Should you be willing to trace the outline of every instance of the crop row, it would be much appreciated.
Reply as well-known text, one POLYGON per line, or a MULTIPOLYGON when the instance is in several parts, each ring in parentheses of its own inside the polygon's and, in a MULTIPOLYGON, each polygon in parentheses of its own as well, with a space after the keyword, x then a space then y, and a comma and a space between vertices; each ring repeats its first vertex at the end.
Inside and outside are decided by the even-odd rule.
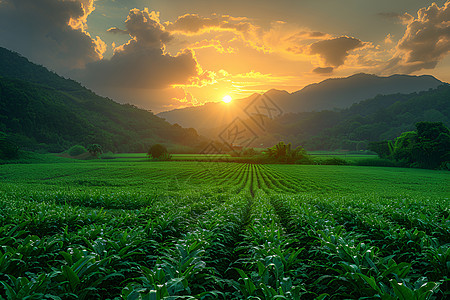
MULTIPOLYGON (((385 192, 357 191, 326 172, 319 176, 306 176, 307 170, 314 174, 317 170, 300 166, 283 166, 225 163, 155 163, 146 168, 140 165, 111 167, 110 177, 100 174, 105 171, 87 166, 50 174, 55 178, 42 180, 37 173, 22 182, 15 179, 2 184, 0 198, 0 299, 22 299, 28 297, 54 299, 168 299, 187 298, 218 299, 311 299, 336 298, 431 299, 449 297, 450 233, 449 200, 438 193, 442 186, 429 186, 431 193, 391 189, 388 184, 385 192), (137 181, 127 189, 122 186, 137 181)), ((343 171, 331 168, 326 170, 343 171)))

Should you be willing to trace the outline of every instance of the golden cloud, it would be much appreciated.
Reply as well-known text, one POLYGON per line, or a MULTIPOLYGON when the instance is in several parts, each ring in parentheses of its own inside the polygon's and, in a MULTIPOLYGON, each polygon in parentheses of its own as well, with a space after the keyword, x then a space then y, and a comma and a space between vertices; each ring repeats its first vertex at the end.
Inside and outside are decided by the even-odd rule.
POLYGON ((448 1, 440 8, 435 2, 428 7, 421 8, 417 14, 417 18, 414 18, 408 22, 405 33, 396 46, 396 52, 394 56, 386 65, 383 72, 402 72, 409 73, 424 69, 433 69, 450 51, 450 1, 448 1))

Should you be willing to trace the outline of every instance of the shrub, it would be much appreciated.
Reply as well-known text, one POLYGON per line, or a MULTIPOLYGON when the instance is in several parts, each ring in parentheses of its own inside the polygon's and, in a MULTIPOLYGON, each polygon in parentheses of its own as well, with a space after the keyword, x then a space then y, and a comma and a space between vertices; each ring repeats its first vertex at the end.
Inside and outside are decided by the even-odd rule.
POLYGON ((77 156, 79 155, 87 152, 87 149, 84 147, 80 145, 74 145, 76 146, 72 146, 67 152, 70 156, 77 156))
POLYGON ((387 159, 377 158, 368 158, 366 159, 361 159, 354 162, 353 165, 360 166, 369 166, 388 167, 398 167, 405 166, 405 165, 395 161, 387 159))
POLYGON ((295 164, 308 165, 310 165, 315 164, 314 160, 309 156, 306 156, 296 161, 295 164))
POLYGON ((103 151, 102 147, 98 144, 92 144, 88 146, 87 149, 91 155, 96 157, 98 158, 103 152, 103 151))
POLYGON ((287 144, 283 142, 279 142, 279 143, 267 149, 266 155, 270 161, 278 162, 283 163, 294 163, 305 158, 308 158, 306 151, 300 146, 294 149, 292 149, 291 143, 287 144))
POLYGON ((151 146, 147 154, 149 157, 160 160, 170 160, 171 158, 170 154, 169 154, 167 149, 164 145, 158 144, 154 144, 156 145, 151 146))

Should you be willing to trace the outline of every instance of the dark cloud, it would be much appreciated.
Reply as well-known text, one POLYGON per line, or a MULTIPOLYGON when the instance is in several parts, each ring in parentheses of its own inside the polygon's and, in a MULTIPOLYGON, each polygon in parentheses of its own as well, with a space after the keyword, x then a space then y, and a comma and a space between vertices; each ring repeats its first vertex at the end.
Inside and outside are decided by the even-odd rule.
POLYGON ((314 31, 315 32, 310 32, 309 35, 311 37, 321 37, 326 36, 326 34, 322 32, 314 31))
POLYGON ((125 48, 125 50, 116 52, 111 59, 99 61, 91 64, 83 71, 82 81, 91 86, 99 86, 122 87, 152 89, 164 88, 172 84, 185 84, 189 82, 190 78, 198 75, 197 64, 192 52, 187 50, 175 56, 171 56, 163 53, 162 49, 140 49, 134 46, 134 49, 130 48, 125 48))
POLYGON ((111 27, 113 28, 109 28, 107 31, 107 32, 117 34, 127 34, 129 33, 125 30, 120 29, 116 27, 111 27))
POLYGON ((324 59, 326 64, 332 66, 337 67, 344 64, 345 60, 349 53, 349 51, 356 49, 363 46, 363 43, 358 39, 351 37, 344 36, 336 38, 330 39, 317 42, 311 45, 310 48, 311 54, 318 54, 324 59))
POLYGON ((88 86, 97 87, 152 89, 162 89, 174 84, 187 84, 201 80, 207 80, 207 78, 198 79, 203 76, 208 77, 200 70, 193 52, 189 50, 185 50, 173 56, 165 52, 165 45, 173 39, 160 22, 157 14, 146 10, 133 9, 129 13, 125 25, 126 29, 119 32, 128 34, 132 37, 127 43, 116 48, 111 58, 92 63, 78 73, 78 77, 88 86))
POLYGON ((436 67, 437 63, 443 59, 450 51, 450 1, 447 1, 443 7, 439 7, 434 3, 428 7, 423 8, 418 11, 418 18, 409 22, 404 35, 397 44, 397 53, 395 57, 389 61, 386 70, 392 72, 404 72, 408 73, 424 69, 432 69, 436 67))
POLYGON ((94 10, 93 0, 77 0, 69 1, 47 0, 1 0, 0 5, 0 45, 20 53, 33 61, 46 66, 54 70, 65 73, 69 69, 76 67, 80 68, 91 62, 101 59, 106 45, 98 38, 93 40, 84 29, 87 16, 94 10))
POLYGON ((323 67, 318 67, 314 69, 313 68, 313 72, 319 74, 329 74, 333 73, 334 68, 332 67, 327 67, 321 68, 323 67))
POLYGON ((409 23, 414 17, 407 13, 399 14, 401 13, 391 12, 381 12, 383 13, 378 13, 378 17, 379 16, 386 19, 391 20, 398 22, 404 23, 405 24, 409 23))

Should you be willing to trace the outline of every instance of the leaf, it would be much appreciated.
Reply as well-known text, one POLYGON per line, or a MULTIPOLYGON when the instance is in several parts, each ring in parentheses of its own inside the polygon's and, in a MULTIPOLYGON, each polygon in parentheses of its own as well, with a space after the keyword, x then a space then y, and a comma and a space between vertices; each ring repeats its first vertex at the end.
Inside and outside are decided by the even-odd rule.
POLYGON ((414 299, 414 294, 412 290, 407 287, 402 283, 399 283, 394 279, 389 282, 391 282, 391 286, 393 287, 395 295, 401 300, 409 300, 414 299))
POLYGON ((80 282, 80 280, 77 274, 68 266, 63 266, 62 269, 64 275, 67 280, 68 280, 71 287, 71 291, 75 291, 75 290, 77 286, 80 282))
POLYGON ((248 278, 247 274, 242 270, 237 268, 234 269, 238 272, 242 279, 244 279, 248 278))
POLYGON ((360 273, 358 273, 354 274, 362 278, 365 282, 369 284, 373 290, 377 291, 376 292, 381 294, 382 292, 378 286, 377 285, 375 280, 372 276, 370 277, 369 277, 365 275, 360 273))
POLYGON ((59 252, 63 257, 69 265, 73 265, 72 255, 69 254, 69 253, 62 251, 60 252, 59 252))
POLYGON ((434 282, 428 282, 424 284, 423 284, 417 292, 418 292, 419 300, 423 300, 428 299, 428 296, 434 292, 437 288, 438 286, 439 285, 434 282))
POLYGON ((13 288, 5 282, 4 281, 0 281, 0 282, 4 287, 6 291, 7 299, 14 299, 16 298, 16 294, 13 288))

